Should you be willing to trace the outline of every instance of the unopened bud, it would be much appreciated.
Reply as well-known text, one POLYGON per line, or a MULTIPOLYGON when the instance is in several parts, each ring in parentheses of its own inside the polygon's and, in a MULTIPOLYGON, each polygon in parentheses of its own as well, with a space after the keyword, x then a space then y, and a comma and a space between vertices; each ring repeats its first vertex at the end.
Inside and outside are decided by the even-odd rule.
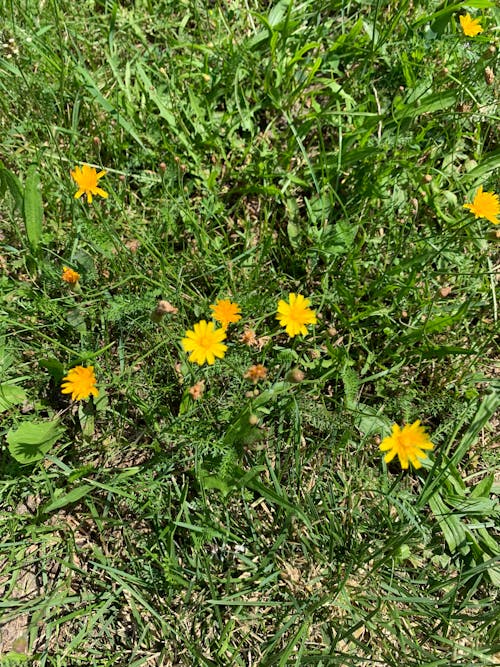
POLYGON ((285 377, 285 381, 292 383, 299 383, 303 381, 305 377, 305 375, 303 371, 298 368, 294 368, 294 369, 289 370, 285 377))
POLYGON ((160 300, 157 304, 156 308, 152 312, 150 317, 153 322, 159 323, 166 314, 176 314, 178 311, 178 309, 170 304, 169 302, 164 300, 160 300))
POLYGON ((491 85, 493 84, 495 79, 495 75, 493 69, 490 67, 486 67, 484 73, 484 78, 487 85, 491 85))

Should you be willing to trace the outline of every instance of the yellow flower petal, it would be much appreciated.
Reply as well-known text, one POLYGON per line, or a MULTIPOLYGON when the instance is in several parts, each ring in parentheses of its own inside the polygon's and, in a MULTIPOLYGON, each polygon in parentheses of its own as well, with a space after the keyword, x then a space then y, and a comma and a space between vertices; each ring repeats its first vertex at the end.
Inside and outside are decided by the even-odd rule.
POLYGON ((64 378, 61 387, 61 393, 66 394, 71 394, 72 400, 81 400, 86 399, 91 395, 97 397, 99 393, 95 385, 96 381, 94 370, 92 366, 87 367, 77 366, 70 370, 64 378))
POLYGON ((464 34, 467 36, 473 37, 482 32, 484 30, 480 24, 479 19, 474 19, 468 14, 458 16, 464 34))
POLYGON ((223 300, 219 299, 215 304, 210 305, 211 310, 213 311, 212 316, 216 321, 220 322, 222 327, 225 328, 231 323, 236 323, 241 319, 240 308, 238 304, 230 301, 231 300, 223 300))
POLYGON ((290 338, 298 334, 307 335, 307 325, 317 323, 317 319, 314 311, 309 308, 310 300, 299 294, 289 293, 289 302, 279 299, 276 318, 285 329, 290 338))
POLYGON ((403 469, 407 469, 410 462, 416 470, 421 467, 421 460, 425 460, 427 456, 424 450, 432 450, 434 446, 426 433, 424 428, 420 424, 420 419, 409 425, 405 425, 402 429, 396 424, 393 425, 391 435, 385 438, 379 446, 379 450, 384 451, 388 451, 383 460, 387 463, 397 456, 403 469))
POLYGON ((498 195, 493 192, 483 192, 483 186, 480 186, 477 191, 474 197, 473 202, 464 204, 463 207, 470 210, 474 214, 476 218, 485 218, 494 224, 499 224, 500 222, 498 218, 500 211, 500 200, 498 195))
POLYGON ((70 172, 73 179, 78 186, 78 190, 74 197, 78 198, 85 194, 86 194, 88 203, 92 203, 92 195, 98 194, 104 198, 108 198, 108 194, 98 186, 99 179, 106 175, 106 170, 101 170, 98 174, 94 167, 85 164, 81 167, 77 166, 70 172))
POLYGON ((227 346, 221 342, 226 338, 225 330, 221 328, 215 329, 215 323, 202 320, 194 325, 193 330, 188 330, 181 342, 183 347, 186 352, 191 352, 189 360, 200 365, 207 363, 210 365, 214 364, 216 356, 223 359, 227 346))

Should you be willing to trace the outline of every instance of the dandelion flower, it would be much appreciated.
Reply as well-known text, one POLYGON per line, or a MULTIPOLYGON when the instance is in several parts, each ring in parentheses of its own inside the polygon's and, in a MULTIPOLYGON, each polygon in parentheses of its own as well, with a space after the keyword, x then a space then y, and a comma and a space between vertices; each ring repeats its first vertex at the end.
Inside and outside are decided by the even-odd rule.
POLYGON ((66 282, 73 285, 77 283, 80 278, 80 274, 68 267, 63 266, 63 271, 61 279, 66 282))
POLYGON ((482 32, 484 30, 480 24, 479 19, 473 19, 467 12, 467 14, 459 16, 460 25, 461 25, 463 32, 466 36, 473 37, 482 32))
POLYGON ((303 335, 307 334, 307 330, 306 325, 317 323, 315 312, 309 308, 310 300, 299 294, 289 293, 289 304, 283 300, 279 300, 276 318, 282 326, 286 327, 286 332, 291 338, 300 333, 303 335))
POLYGON ((71 394, 72 400, 81 400, 86 399, 91 395, 97 397, 99 392, 96 387, 96 380, 93 366, 88 367, 76 366, 69 371, 67 375, 63 379, 61 386, 61 392, 64 394, 71 394))
POLYGON ((211 366, 214 362, 216 357, 223 359, 227 346, 221 342, 226 338, 226 333, 224 328, 215 329, 214 323, 203 320, 194 325, 193 330, 188 330, 181 343, 185 351, 190 352, 189 361, 202 365, 206 362, 211 366))
POLYGON ((422 450, 432 450, 434 446, 425 432, 425 428, 420 425, 420 419, 410 425, 406 425, 401 428, 395 423, 392 428, 392 434, 384 439, 379 446, 379 450, 388 452, 384 458, 385 462, 389 462, 397 455, 403 469, 407 469, 410 462, 417 470, 422 465, 419 459, 426 460, 427 454, 422 450))
POLYGON ((211 310, 213 311, 212 316, 215 320, 221 323, 222 328, 226 329, 229 324, 238 322, 241 318, 239 305, 228 300, 219 300, 214 304, 210 305, 211 310))
POLYGON ((74 170, 70 172, 73 179, 75 181, 79 188, 74 197, 78 198, 85 194, 86 194, 88 203, 92 203, 92 195, 98 194, 104 198, 108 198, 108 193, 99 187, 98 184, 99 179, 106 175, 106 171, 97 172, 95 168, 85 164, 82 167, 76 166, 74 170))
POLYGON ((243 376, 251 381, 255 384, 260 380, 264 380, 267 375, 267 368, 261 364, 257 364, 251 366, 243 376))
POLYGON ((500 213, 500 203, 499 196, 493 192, 483 192, 483 186, 480 186, 475 195, 472 204, 467 203, 462 206, 468 209, 474 214, 476 218, 485 218, 494 224, 500 224, 498 217, 500 213))

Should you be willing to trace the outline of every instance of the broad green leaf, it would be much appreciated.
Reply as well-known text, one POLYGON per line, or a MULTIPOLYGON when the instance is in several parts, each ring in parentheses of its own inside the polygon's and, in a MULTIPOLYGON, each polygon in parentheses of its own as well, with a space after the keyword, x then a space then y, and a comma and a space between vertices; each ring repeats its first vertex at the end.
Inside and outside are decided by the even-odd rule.
POLYGON ((491 491, 494 480, 494 474, 492 473, 479 482, 470 493, 470 498, 477 498, 488 497, 491 491))
POLYGON ((15 405, 23 403, 26 399, 26 393, 21 387, 11 384, 2 383, 0 386, 0 412, 8 410, 15 405))
POLYGON ((494 415, 500 405, 500 392, 494 391, 485 397, 479 406, 472 422, 469 426, 461 441, 452 457, 453 462, 456 466, 462 459, 476 441, 481 431, 494 415))
POLYGON ((453 107, 456 103, 456 92, 453 91, 449 92, 432 94, 407 104, 396 112, 396 120, 400 121, 406 118, 415 118, 424 114, 437 112, 453 107))
POLYGON ((43 210, 43 206, 42 197, 40 189, 40 181, 36 165, 31 165, 28 169, 26 177, 24 196, 24 205, 23 212, 26 231, 28 242, 32 252, 36 252, 40 242, 42 232, 43 210))
POLYGON ((39 360, 39 366, 46 369, 52 377, 56 383, 60 382, 64 376, 65 373, 63 364, 54 358, 48 358, 39 360))
POLYGON ((453 515, 452 511, 445 504, 440 494, 437 491, 429 500, 429 506, 435 517, 438 522, 448 546, 452 554, 459 550, 463 553, 467 553, 469 550, 467 543, 466 532, 459 518, 453 515))
POLYGON ((10 429, 6 436, 9 451, 13 458, 22 464, 31 464, 42 459, 55 443, 64 431, 57 420, 49 422, 27 422, 23 423, 16 429, 10 429))
POLYGON ((2 165, 0 168, 0 174, 3 182, 8 188, 14 200, 17 209, 21 212, 23 211, 23 202, 24 200, 22 186, 18 178, 11 172, 2 165))
MULTIPOLYGON (((478 184, 478 186, 484 183, 485 179, 492 173, 496 171, 500 168, 500 149, 493 151, 483 159, 482 159, 480 164, 475 167, 468 172, 463 174, 463 180, 478 184)), ((484 190, 487 190, 486 186, 484 190)))
POLYGON ((85 438, 89 438, 94 434, 95 430, 95 408, 92 401, 85 403, 80 403, 78 411, 78 414, 82 430, 82 434, 85 438))
POLYGON ((43 508, 43 512, 51 512, 65 507, 78 501, 83 497, 89 494, 95 487, 89 484, 84 484, 57 498, 43 508))

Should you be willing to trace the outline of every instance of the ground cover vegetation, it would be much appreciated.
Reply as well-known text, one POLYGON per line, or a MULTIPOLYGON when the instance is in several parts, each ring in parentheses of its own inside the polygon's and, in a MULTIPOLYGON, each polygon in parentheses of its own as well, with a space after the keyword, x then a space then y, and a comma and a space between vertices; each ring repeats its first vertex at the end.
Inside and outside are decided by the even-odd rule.
POLYGON ((498 407, 500 403, 498 281, 500 232, 497 56, 500 9, 487 0, 460 2, 360 0, 81 0, 1 0, 0 119, 0 666, 210 665, 471 666, 498 664, 498 407))

